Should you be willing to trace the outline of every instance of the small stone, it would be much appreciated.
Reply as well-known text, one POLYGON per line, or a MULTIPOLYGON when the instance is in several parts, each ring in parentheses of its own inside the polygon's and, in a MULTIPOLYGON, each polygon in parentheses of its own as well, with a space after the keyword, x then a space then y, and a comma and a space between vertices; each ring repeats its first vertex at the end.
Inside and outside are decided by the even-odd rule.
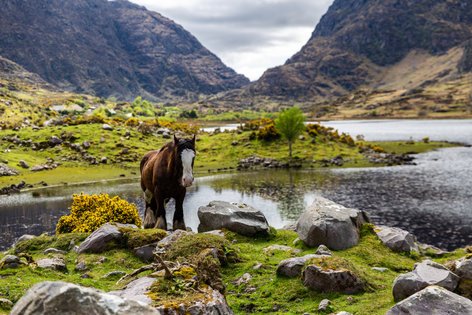
POLYGON ((67 267, 65 262, 64 259, 58 258, 45 258, 47 259, 42 259, 37 261, 37 264, 38 268, 45 269, 50 269, 65 272, 67 271, 67 267))
POLYGON ((102 127, 103 130, 112 131, 113 129, 113 127, 108 124, 103 124, 102 127))
POLYGON ((85 279, 91 279, 92 277, 87 273, 85 273, 81 275, 80 278, 85 279))
POLYGON ((45 250, 44 249, 44 254, 59 254, 64 255, 68 253, 65 251, 54 248, 49 248, 45 250))
POLYGON ((83 148, 87 149, 90 148, 91 145, 89 141, 84 141, 82 144, 83 148))
POLYGON ((30 167, 24 160, 20 160, 18 163, 19 166, 25 169, 31 168, 30 167))
POLYGON ((75 270, 81 272, 88 270, 88 268, 85 262, 83 261, 81 261, 77 263, 75 267, 75 270))
POLYGON ((17 268, 21 265, 24 265, 25 263, 21 261, 19 257, 14 255, 7 255, 1 259, 0 262, 0 269, 17 268))
POLYGON ((328 311, 328 309, 331 303, 331 301, 327 299, 323 299, 319 304, 318 309, 318 311, 323 312, 328 311))
POLYGON ((106 157, 101 157, 100 162, 100 163, 105 164, 107 164, 108 160, 108 158, 106 157))
POLYGON ((277 271, 278 276, 292 277, 291 278, 300 276, 303 268, 305 266, 306 262, 312 259, 316 258, 327 257, 318 255, 310 254, 311 255, 306 255, 302 257, 296 257, 283 260, 278 264, 277 271))
POLYGON ((382 273, 387 271, 389 270, 388 268, 380 267, 372 267, 371 269, 375 271, 382 272, 382 273))
POLYGON ((154 256, 154 251, 156 247, 157 243, 153 243, 155 244, 150 244, 140 247, 133 249, 134 254, 138 257, 145 262, 150 262, 153 260, 154 256))
POLYGON ((245 273, 239 278, 233 282, 236 286, 241 286, 243 284, 247 284, 252 278, 252 277, 249 273, 245 273))
POLYGON ((351 315, 353 314, 345 311, 341 311, 341 312, 336 313, 336 315, 351 315))
POLYGON ((315 253, 315 254, 320 255, 326 255, 331 256, 332 254, 332 253, 325 245, 321 244, 322 245, 319 245, 315 253))
POLYGON ((263 266, 263 264, 261 263, 257 263, 253 266, 253 270, 258 270, 262 268, 263 266))

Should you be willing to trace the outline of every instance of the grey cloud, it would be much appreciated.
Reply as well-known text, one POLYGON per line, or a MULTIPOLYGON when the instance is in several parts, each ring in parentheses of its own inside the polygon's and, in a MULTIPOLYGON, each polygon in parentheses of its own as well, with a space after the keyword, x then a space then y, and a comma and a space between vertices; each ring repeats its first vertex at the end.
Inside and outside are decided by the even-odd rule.
MULTIPOLYGON (((156 11, 180 24, 198 38, 202 44, 222 58, 230 54, 239 53, 251 53, 269 48, 275 52, 280 51, 280 56, 277 60, 285 60, 291 57, 284 48, 284 42, 288 46, 303 47, 321 17, 327 10, 333 0, 230 0, 226 1, 216 0, 131 0, 131 1, 145 6, 150 10, 156 11), (307 34, 300 36, 301 29, 307 34)), ((259 58, 258 63, 253 65, 247 64, 245 68, 252 67, 260 69, 260 75, 265 68, 276 66, 272 60, 267 60, 267 64, 261 65, 260 60, 265 58, 259 58)), ((238 72, 238 67, 230 65, 238 72)))

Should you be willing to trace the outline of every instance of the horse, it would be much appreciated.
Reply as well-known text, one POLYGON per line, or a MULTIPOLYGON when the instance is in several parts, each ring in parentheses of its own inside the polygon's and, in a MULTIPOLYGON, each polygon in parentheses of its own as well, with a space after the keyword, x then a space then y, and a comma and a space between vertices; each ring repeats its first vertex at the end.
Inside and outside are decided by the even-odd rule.
POLYGON ((144 197, 146 205, 143 224, 144 228, 156 228, 167 230, 165 206, 171 197, 175 199, 175 211, 173 219, 173 230, 179 229, 184 230, 186 229, 183 212, 183 203, 186 193, 186 188, 192 185, 194 180, 193 173, 194 160, 196 155, 195 146, 195 136, 191 139, 179 139, 174 135, 173 141, 165 144, 161 149, 152 151, 145 154, 140 163, 141 179, 141 187, 144 193, 144 197))

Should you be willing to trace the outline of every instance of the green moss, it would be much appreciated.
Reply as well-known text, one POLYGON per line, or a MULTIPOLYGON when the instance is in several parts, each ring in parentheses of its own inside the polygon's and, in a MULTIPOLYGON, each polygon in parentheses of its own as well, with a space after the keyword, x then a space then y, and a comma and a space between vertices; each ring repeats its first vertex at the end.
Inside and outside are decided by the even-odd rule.
POLYGON ((55 236, 49 236, 45 234, 39 236, 29 240, 25 240, 16 244, 13 250, 16 253, 40 251, 49 248, 54 248, 62 250, 67 250, 71 248, 71 244, 78 244, 85 239, 88 235, 88 233, 72 233, 55 236))
POLYGON ((159 229, 140 229, 122 228, 119 230, 123 233, 125 242, 127 248, 131 249, 158 242, 166 236, 167 236, 167 232, 163 230, 159 229))

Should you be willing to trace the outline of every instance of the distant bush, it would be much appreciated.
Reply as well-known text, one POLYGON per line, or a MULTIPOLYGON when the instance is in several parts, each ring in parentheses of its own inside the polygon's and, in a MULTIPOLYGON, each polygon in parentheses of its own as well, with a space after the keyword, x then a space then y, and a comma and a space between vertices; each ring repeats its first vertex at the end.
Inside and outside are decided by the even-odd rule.
POLYGON ((134 224, 141 227, 141 220, 136 206, 117 196, 111 197, 107 194, 91 195, 81 194, 79 195, 73 195, 73 201, 70 210, 70 214, 60 218, 55 229, 57 234, 83 232, 93 232, 102 225, 108 222, 112 222, 134 224))
POLYGON ((270 124, 262 127, 258 130, 256 134, 258 139, 261 140, 268 141, 275 140, 280 138, 280 134, 277 130, 274 124, 270 124))
POLYGON ((192 109, 193 110, 188 111, 184 110, 179 116, 181 118, 193 119, 198 118, 198 115, 196 111, 192 109))

